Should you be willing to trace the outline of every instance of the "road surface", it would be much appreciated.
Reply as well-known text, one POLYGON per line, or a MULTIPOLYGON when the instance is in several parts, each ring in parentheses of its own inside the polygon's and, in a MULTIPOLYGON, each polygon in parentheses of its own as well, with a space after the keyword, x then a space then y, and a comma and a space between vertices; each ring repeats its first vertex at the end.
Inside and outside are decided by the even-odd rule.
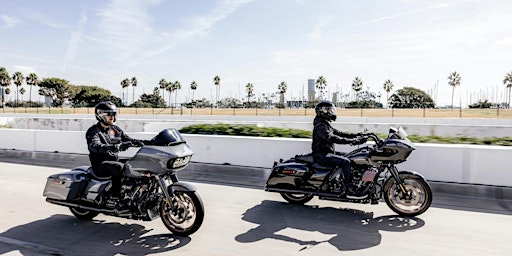
POLYGON ((265 255, 430 255, 509 255, 512 250, 512 211, 509 204, 500 211, 487 210, 484 204, 472 204, 470 209, 456 199, 444 200, 435 199, 432 207, 425 213, 415 218, 399 218, 383 203, 376 205, 362 205, 314 200, 304 206, 296 206, 286 203, 279 195, 258 189, 199 183, 195 183, 204 202, 206 214, 203 225, 198 232, 188 237, 179 237, 171 235, 158 218, 150 223, 100 215, 93 221, 79 221, 66 208, 46 203, 42 194, 46 179, 51 174, 68 171, 64 169, 0 162, 0 192, 2 203, 0 210, 0 255, 188 255, 242 255, 246 256, 265 255))

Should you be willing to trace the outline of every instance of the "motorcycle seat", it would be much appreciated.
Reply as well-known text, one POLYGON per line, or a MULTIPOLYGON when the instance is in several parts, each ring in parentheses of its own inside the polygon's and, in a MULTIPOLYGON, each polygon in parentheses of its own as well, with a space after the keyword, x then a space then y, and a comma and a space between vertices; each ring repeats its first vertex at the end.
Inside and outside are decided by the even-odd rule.
POLYGON ((313 164, 314 162, 313 158, 312 153, 309 153, 305 154, 299 154, 294 157, 296 161, 300 161, 303 162, 313 164))
POLYGON ((329 171, 333 169, 332 167, 328 167, 323 165, 321 165, 317 163, 313 163, 311 166, 315 169, 320 170, 324 170, 329 171))
POLYGON ((102 177, 96 175, 93 170, 92 167, 89 167, 86 171, 89 176, 94 179, 99 180, 109 180, 113 177, 110 176, 102 177))

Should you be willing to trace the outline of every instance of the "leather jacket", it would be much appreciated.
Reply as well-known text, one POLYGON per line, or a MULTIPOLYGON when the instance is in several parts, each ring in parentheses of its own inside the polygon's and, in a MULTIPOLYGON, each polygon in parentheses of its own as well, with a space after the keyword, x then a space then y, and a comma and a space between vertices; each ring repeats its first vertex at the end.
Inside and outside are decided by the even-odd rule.
POLYGON ((350 144, 356 142, 357 134, 349 133, 345 133, 338 130, 333 127, 330 122, 319 116, 316 116, 313 123, 314 125, 313 133, 312 146, 313 157, 315 160, 330 153, 335 155, 335 148, 334 144, 350 144))

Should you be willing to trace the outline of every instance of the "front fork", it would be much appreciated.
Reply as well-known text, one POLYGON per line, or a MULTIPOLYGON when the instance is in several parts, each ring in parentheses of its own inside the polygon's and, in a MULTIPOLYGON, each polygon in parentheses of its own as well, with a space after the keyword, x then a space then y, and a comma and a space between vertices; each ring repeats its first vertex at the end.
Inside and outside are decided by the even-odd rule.
POLYGON ((404 182, 401 178, 399 174, 398 169, 393 165, 392 165, 387 166, 387 167, 392 176, 395 180, 396 181, 399 188, 402 193, 402 195, 405 195, 406 197, 410 197, 410 195, 407 191, 405 187, 405 183, 404 182))
MULTIPOLYGON (((165 197, 164 199, 173 211, 175 210, 175 206, 172 201, 171 198, 172 197, 167 188, 168 185, 165 179, 160 176, 155 176, 155 177, 157 181, 160 186, 163 193, 165 197)), ((170 177, 172 182, 176 182, 177 180, 175 176, 172 176, 170 177)))

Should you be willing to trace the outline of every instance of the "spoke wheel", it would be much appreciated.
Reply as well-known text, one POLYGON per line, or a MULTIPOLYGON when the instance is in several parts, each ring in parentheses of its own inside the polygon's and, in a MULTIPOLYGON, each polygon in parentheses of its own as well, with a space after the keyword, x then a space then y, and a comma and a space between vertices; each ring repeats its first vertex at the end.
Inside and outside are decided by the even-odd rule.
POLYGON ((197 193, 193 191, 176 191, 172 199, 172 204, 175 205, 174 211, 165 199, 161 201, 160 210, 160 215, 165 226, 174 234, 183 236, 187 236, 197 231, 202 224, 204 217, 204 207, 201 199, 197 193))
POLYGON ((430 187, 425 180, 418 176, 410 174, 399 174, 404 182, 406 193, 403 193, 394 179, 391 179, 386 183, 384 197, 387 205, 395 212, 402 216, 407 216, 409 217, 416 216, 424 212, 430 207, 432 200, 432 192, 430 187))
POLYGON ((301 205, 306 203, 313 199, 314 195, 307 194, 293 193, 281 193, 281 195, 284 199, 290 203, 295 204, 301 204, 301 205))

